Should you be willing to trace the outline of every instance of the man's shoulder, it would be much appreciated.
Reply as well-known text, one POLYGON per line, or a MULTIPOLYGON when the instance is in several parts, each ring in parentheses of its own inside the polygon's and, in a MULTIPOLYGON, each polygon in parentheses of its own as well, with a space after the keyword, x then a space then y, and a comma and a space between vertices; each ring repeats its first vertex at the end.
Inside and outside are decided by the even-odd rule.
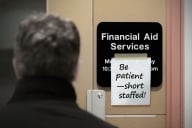
POLYGON ((81 112, 77 113, 77 117, 80 119, 82 119, 85 124, 85 126, 89 127, 87 126, 93 126, 97 128, 97 127, 100 128, 100 127, 105 128, 117 128, 111 124, 108 123, 102 119, 99 118, 88 112, 84 110, 80 109, 81 110, 77 110, 81 112))
MULTIPOLYGON (((19 124, 21 125, 25 124, 26 121, 28 123, 25 125, 29 125, 31 122, 34 127, 36 127, 36 125, 41 125, 42 127, 45 125, 54 126, 65 126, 65 125, 73 127, 83 126, 85 127, 104 128, 115 128, 115 127, 108 123, 98 118, 84 110, 78 107, 76 104, 68 102, 60 101, 46 101, 42 102, 38 101, 40 102, 31 102, 17 103, 17 102, 9 104, 5 107, 0 110, 0 120, 6 122, 15 122, 15 124, 19 124)), ((0 123, 0 127, 1 125, 3 123, 0 123)))

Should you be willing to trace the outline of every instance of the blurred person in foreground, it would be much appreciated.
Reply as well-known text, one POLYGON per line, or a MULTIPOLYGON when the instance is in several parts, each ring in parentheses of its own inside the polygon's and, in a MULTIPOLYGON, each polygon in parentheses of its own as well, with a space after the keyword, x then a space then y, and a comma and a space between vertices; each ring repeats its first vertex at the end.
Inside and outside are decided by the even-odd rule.
POLYGON ((11 128, 15 127, 20 128, 75 128, 79 127, 84 128, 112 128, 115 127, 101 120, 85 111, 80 109, 76 103, 76 94, 72 85, 72 83, 75 79, 77 71, 79 54, 80 52, 80 39, 78 31, 75 25, 72 21, 48 14, 40 14, 30 16, 21 22, 17 36, 14 52, 13 65, 18 82, 17 83, 15 93, 10 101, 0 112, 0 128, 11 128))

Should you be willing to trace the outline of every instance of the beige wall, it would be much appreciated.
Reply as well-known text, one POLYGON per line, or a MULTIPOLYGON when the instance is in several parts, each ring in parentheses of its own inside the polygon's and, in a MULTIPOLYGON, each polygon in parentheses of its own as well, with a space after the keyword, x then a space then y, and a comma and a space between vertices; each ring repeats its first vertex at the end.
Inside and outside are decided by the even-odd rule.
MULTIPOLYGON (((165 70, 166 69, 165 62, 165 44, 166 44, 165 40, 166 30, 165 32, 166 18, 166 1, 164 0, 108 0, 94 0, 93 5, 93 21, 94 29, 93 33, 94 37, 94 48, 96 48, 96 29, 98 24, 105 21, 108 22, 158 22, 162 25, 163 29, 163 47, 164 45, 163 52, 163 81, 161 87, 156 88, 152 88, 151 97, 151 106, 138 106, 112 107, 110 99, 110 88, 102 88, 97 86, 96 79, 96 64, 94 62, 94 88, 97 89, 97 88, 101 89, 106 90, 106 114, 110 116, 106 119, 110 122, 114 123, 119 126, 125 128, 129 126, 134 128, 145 127, 149 127, 164 128, 166 124, 165 122, 166 118, 166 102, 165 97, 166 99, 165 70), (143 117, 137 116, 139 117, 125 116, 128 115, 155 115, 156 117, 143 117), (120 115, 120 117, 112 116, 114 115, 120 115)), ((95 49, 94 57, 96 62, 96 53, 95 49)))
MULTIPOLYGON (((162 24, 163 28, 163 37, 165 37, 165 20, 166 22, 165 15, 165 0, 117 0, 119 1, 113 0, 104 0, 106 1, 101 0, 97 0, 95 1, 94 2, 94 31, 95 33, 96 32, 96 28, 99 22, 106 21, 114 21, 114 22, 118 21, 131 22, 129 21, 135 22, 133 21, 140 22, 138 21, 145 22, 158 22, 162 24), (110 3, 110 6, 107 5, 110 3)), ((119 110, 118 106, 113 108, 110 106, 110 102, 108 99, 107 102, 107 112, 115 114, 119 113, 124 114, 122 113, 133 114, 139 113, 150 114, 165 114, 165 77, 163 79, 163 86, 162 86, 158 88, 153 88, 152 91, 151 97, 152 103, 150 107, 131 107, 130 106, 129 111, 124 111, 127 110, 127 107, 123 107, 119 110), (113 111, 111 110, 109 109, 113 109, 113 111), (145 109, 145 111, 142 110, 145 109)), ((95 43, 94 44, 96 48, 96 35, 94 32, 94 38, 95 43)), ((165 65, 164 66, 164 75, 162 76, 165 76, 165 65)), ((165 45, 165 38, 163 38, 163 42, 165 45)), ((95 88, 97 88, 97 85, 95 80, 95 88)), ((165 54, 164 56, 164 60, 163 62, 165 63, 165 54)), ((108 92, 107 94, 110 98, 110 91, 108 95, 108 92)))
POLYGON ((86 109, 86 96, 87 90, 92 88, 93 82, 93 75, 92 77, 93 71, 93 52, 92 29, 92 1, 90 0, 47 0, 47 12, 50 13, 59 15, 65 17, 69 18, 75 22, 80 32, 81 40, 81 52, 79 64, 79 70, 78 77, 74 84, 75 84, 75 88, 77 93, 78 101, 77 99, 79 106, 85 109, 86 109))
POLYGON ((165 62, 165 49, 166 30, 165 32, 166 24, 166 0, 48 0, 47 8, 48 12, 60 15, 66 17, 70 17, 74 21, 79 29, 81 34, 81 39, 82 45, 81 50, 80 65, 80 69, 77 81, 75 83, 75 87, 78 97, 78 103, 82 108, 86 109, 86 93, 88 89, 102 89, 106 91, 106 107, 107 121, 112 123, 122 128, 132 127, 135 128, 147 128, 151 127, 160 128, 165 128, 166 122, 166 110, 165 106, 166 98, 166 78, 165 73, 166 69, 165 62), (153 88, 151 94, 151 106, 135 106, 113 107, 110 104, 110 88, 102 88, 97 85, 96 78, 96 28, 99 22, 104 22, 102 21, 125 22, 159 22, 163 27, 163 81, 161 86, 157 88, 153 88))

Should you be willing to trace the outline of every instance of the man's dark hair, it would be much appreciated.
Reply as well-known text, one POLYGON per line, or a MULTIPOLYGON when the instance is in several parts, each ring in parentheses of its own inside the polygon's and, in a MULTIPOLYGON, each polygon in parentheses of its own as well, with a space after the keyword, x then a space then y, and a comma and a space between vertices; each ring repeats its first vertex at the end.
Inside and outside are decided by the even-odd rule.
POLYGON ((80 49, 80 39, 78 31, 75 25, 72 21, 65 19, 60 18, 60 17, 48 14, 40 15, 33 15, 27 18, 20 24, 18 33, 14 52, 14 56, 16 59, 17 70, 22 77, 35 76, 40 76, 59 77, 64 78, 70 81, 74 80, 74 73, 77 67, 80 49))

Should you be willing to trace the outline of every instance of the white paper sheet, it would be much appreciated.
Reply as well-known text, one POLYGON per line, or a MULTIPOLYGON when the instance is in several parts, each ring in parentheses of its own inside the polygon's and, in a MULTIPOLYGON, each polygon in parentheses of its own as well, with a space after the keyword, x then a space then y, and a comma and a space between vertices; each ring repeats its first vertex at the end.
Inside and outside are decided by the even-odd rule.
POLYGON ((111 61, 111 105, 150 105, 150 96, 151 82, 150 84, 151 78, 151 58, 149 58, 145 57, 145 58, 130 59, 122 58, 112 58, 111 61))

